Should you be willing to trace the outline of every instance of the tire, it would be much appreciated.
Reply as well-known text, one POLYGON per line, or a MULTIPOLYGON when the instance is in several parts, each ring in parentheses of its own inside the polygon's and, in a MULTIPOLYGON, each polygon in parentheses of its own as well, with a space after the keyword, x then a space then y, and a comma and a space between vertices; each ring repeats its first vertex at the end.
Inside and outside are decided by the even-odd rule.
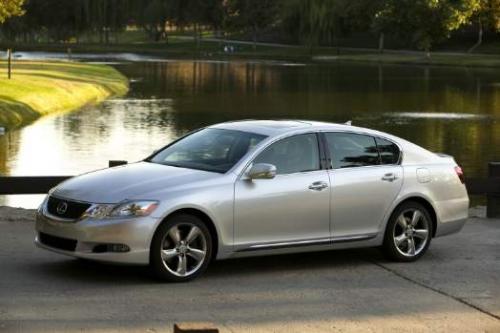
POLYGON ((212 257, 213 247, 213 243, 211 235, 207 227, 203 221, 196 216, 185 214, 179 214, 173 216, 161 224, 154 234, 150 249, 150 266, 153 274, 161 280, 173 282, 183 282, 191 280, 202 274, 206 269, 212 257))
POLYGON ((407 201, 398 206, 391 215, 386 227, 383 245, 383 251, 388 258, 394 261, 405 262, 411 262, 420 258, 427 250, 431 242, 433 227, 432 220, 429 212, 426 207, 419 203, 414 201, 407 201))

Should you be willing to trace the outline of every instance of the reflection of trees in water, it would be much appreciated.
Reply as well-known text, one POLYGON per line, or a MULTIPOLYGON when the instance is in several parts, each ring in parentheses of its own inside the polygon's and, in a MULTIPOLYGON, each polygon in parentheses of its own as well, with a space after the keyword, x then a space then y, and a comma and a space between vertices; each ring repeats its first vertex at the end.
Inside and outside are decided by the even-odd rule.
POLYGON ((494 86, 499 73, 486 69, 470 69, 456 68, 334 64, 291 67, 242 62, 226 63, 207 63, 187 61, 144 65, 147 74, 144 81, 138 88, 155 96, 166 96, 173 99, 174 103, 170 121, 177 133, 183 133, 194 128, 226 120, 250 118, 305 118, 338 122, 355 118, 355 124, 373 127, 396 134, 436 151, 453 152, 456 157, 478 172, 485 166, 473 164, 496 152, 491 145, 500 145, 499 126, 490 121, 474 120, 413 119, 394 122, 382 114, 400 112, 425 112, 468 113, 492 115, 500 114, 500 86, 494 86))
MULTIPOLYGON (((474 113, 500 117, 500 86, 497 82, 498 72, 490 69, 462 69, 438 67, 425 67, 335 64, 324 65, 294 66, 241 62, 211 62, 180 61, 176 62, 138 63, 119 67, 128 77, 143 79, 131 84, 130 101, 109 101, 97 107, 91 107, 76 113, 62 115, 53 119, 53 125, 46 130, 57 132, 61 140, 62 152, 84 145, 89 152, 111 141, 119 145, 121 136, 151 143, 176 137, 198 127, 227 120, 255 118, 296 118, 343 122, 353 118, 355 125, 371 127, 399 135, 430 149, 452 154, 469 169, 482 170, 485 159, 498 159, 500 143, 500 124, 491 120, 459 120, 390 118, 385 113, 418 112, 474 113)), ((11 149, 5 137, 0 137, 0 172, 5 172, 9 158, 14 160, 20 143, 20 132, 12 132, 18 136, 10 141, 11 149)))
POLYGON ((10 131, 0 136, 0 175, 8 175, 10 171, 8 167, 9 161, 9 156, 16 156, 18 152, 19 147, 20 135, 20 131, 10 131))

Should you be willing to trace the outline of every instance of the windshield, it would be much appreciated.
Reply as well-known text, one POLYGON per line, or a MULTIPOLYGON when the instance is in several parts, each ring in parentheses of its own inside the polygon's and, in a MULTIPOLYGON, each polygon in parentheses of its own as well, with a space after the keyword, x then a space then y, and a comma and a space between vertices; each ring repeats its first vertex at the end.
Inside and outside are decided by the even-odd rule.
POLYGON ((149 160, 151 162, 172 166, 224 173, 231 169, 246 153, 266 137, 266 136, 253 133, 231 130, 207 128, 196 132, 183 138, 162 150, 149 160))

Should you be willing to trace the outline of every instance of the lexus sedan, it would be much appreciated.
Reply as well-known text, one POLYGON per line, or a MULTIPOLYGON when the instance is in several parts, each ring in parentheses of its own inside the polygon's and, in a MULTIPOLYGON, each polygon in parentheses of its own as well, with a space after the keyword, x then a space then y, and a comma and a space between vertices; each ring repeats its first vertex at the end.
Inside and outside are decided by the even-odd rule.
POLYGON ((414 261, 425 253, 433 238, 460 231, 467 218, 469 202, 462 171, 452 157, 431 152, 400 138, 374 130, 347 125, 308 121, 274 121, 252 120, 222 123, 197 130, 171 143, 140 162, 92 172, 67 180, 51 190, 37 212, 35 242, 39 247, 70 256, 100 261, 149 265, 159 278, 171 281, 187 281, 201 274, 212 260, 249 256, 363 247, 381 247, 389 258, 399 261, 414 261))

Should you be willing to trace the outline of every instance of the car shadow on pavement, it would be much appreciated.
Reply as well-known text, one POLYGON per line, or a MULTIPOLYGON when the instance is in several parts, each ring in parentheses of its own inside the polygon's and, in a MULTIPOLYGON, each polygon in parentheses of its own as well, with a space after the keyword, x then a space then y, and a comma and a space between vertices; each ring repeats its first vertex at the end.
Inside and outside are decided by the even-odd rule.
POLYGON ((349 267, 368 264, 373 261, 385 260, 380 251, 376 249, 371 248, 367 249, 337 250, 278 255, 244 258, 239 258, 213 262, 205 274, 208 278, 212 277, 227 276, 249 275, 292 271, 297 272, 302 270, 306 271, 345 267, 349 267))
MULTIPOLYGON (((339 250, 278 255, 244 258, 239 258, 212 262, 201 278, 205 281, 215 280, 221 278, 228 279, 243 276, 247 277, 257 275, 296 272, 316 270, 333 269, 341 267, 352 267, 369 264, 374 261, 386 260, 377 249, 355 249, 353 250, 339 250)), ((51 280, 58 279, 64 280, 67 284, 70 279, 76 282, 83 281, 105 284, 147 284, 153 282, 161 282, 153 276, 147 266, 121 265, 97 262, 79 259, 65 259, 59 260, 39 261, 30 268, 39 274, 50 275, 51 280)))

